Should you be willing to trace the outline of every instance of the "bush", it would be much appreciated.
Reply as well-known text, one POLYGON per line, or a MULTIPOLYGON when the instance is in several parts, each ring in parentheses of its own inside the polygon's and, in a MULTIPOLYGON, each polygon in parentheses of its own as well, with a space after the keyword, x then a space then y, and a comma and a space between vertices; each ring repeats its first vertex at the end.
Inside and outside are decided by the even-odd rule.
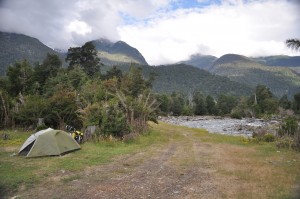
POLYGON ((243 119, 241 118, 245 115, 244 114, 243 112, 239 110, 234 110, 236 111, 232 111, 230 117, 232 118, 239 119, 243 119))
POLYGON ((298 129, 298 122, 296 117, 291 116, 285 119, 284 120, 281 124, 278 132, 278 135, 281 137, 285 135, 290 136, 294 136, 296 133, 298 129))
POLYGON ((254 131, 252 136, 256 141, 257 142, 261 141, 266 142, 273 142, 275 141, 275 137, 272 133, 268 133, 267 129, 265 128, 260 128, 254 131))
POLYGON ((47 129, 48 127, 44 124, 42 125, 37 126, 36 130, 35 131, 37 132, 41 130, 47 129))
POLYGON ((274 142, 275 140, 275 136, 272 134, 268 133, 263 136, 263 140, 266 142, 274 142))
POLYGON ((114 106, 109 106, 104 109, 103 109, 100 120, 99 121, 100 130, 100 134, 105 136, 109 136, 111 135, 115 137, 121 137, 128 132, 129 132, 129 128, 126 122, 126 118, 124 114, 118 107, 114 106))
POLYGON ((298 121, 296 117, 292 116, 289 117, 283 120, 278 131, 279 141, 278 139, 277 146, 280 148, 286 148, 290 149, 299 150, 300 152, 300 129, 298 125, 298 121))

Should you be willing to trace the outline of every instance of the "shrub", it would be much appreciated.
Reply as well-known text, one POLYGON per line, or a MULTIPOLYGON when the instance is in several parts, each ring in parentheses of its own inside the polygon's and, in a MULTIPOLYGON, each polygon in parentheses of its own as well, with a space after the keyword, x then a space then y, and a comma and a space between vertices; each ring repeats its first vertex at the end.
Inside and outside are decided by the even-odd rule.
POLYGON ((238 119, 242 119, 242 118, 244 115, 245 114, 241 111, 239 110, 235 110, 231 112, 230 117, 233 118, 238 119))
POLYGON ((296 117, 291 116, 285 119, 284 120, 281 124, 279 129, 278 134, 280 137, 285 135, 290 136, 294 136, 296 133, 298 129, 298 122, 296 117))
POLYGON ((254 131, 252 135, 253 139, 255 139, 256 142, 262 141, 267 142, 273 142, 275 141, 275 137, 272 133, 268 133, 268 129, 266 128, 259 128, 254 131))
POLYGON ((280 138, 279 138, 276 143, 276 146, 279 148, 286 148, 291 149, 293 145, 294 140, 292 140, 294 139, 288 136, 284 136, 280 138))
POLYGON ((278 139, 277 146, 281 148, 285 148, 297 150, 300 150, 300 129, 299 127, 297 118, 294 116, 289 116, 289 117, 283 120, 278 131, 279 141, 278 139))
POLYGON ((263 140, 266 142, 274 142, 275 140, 275 136, 272 134, 268 133, 263 136, 263 140))
POLYGON ((44 124, 42 125, 37 126, 36 130, 35 131, 37 132, 41 130, 47 129, 48 127, 44 124))

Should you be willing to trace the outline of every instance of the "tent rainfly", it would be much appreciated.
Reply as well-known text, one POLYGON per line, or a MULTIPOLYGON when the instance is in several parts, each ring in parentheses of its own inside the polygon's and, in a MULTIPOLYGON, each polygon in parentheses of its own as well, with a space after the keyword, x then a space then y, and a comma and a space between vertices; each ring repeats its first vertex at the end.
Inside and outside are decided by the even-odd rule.
POLYGON ((20 155, 24 155, 27 157, 52 156, 55 155, 59 155, 76 150, 80 149, 80 145, 67 133, 63 131, 59 130, 56 130, 49 128, 48 129, 42 130, 36 133, 31 135, 24 143, 20 149, 18 154, 20 155))

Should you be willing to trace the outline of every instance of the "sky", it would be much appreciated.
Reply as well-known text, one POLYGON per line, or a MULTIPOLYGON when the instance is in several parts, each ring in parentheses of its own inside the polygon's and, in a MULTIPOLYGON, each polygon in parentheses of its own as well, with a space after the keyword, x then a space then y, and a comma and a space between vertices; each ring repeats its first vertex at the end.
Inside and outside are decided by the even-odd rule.
POLYGON ((300 0, 0 0, 0 31, 19 33, 34 37, 38 39, 49 47, 61 49, 82 45, 87 41, 104 38, 114 41, 121 40, 138 49, 150 65, 155 65, 175 63, 187 59, 194 54, 213 55, 218 57, 230 53, 241 54, 247 56, 294 55, 300 55, 300 53, 287 48, 284 40, 291 38, 300 38, 300 0))

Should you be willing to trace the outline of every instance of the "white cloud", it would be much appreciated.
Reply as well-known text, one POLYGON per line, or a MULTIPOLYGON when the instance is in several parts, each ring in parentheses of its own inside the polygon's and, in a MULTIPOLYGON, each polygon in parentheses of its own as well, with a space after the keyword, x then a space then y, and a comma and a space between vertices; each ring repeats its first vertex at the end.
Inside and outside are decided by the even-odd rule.
POLYGON ((177 10, 152 19, 146 23, 142 23, 133 25, 122 26, 118 28, 121 39, 134 46, 140 50, 150 64, 161 64, 175 62, 186 59, 192 54, 196 53, 209 54, 220 56, 227 53, 232 53, 243 54, 247 56, 286 54, 294 55, 299 54, 286 48, 284 41, 288 38, 299 37, 300 33, 299 25, 300 19, 298 6, 290 1, 250 1, 246 3, 236 0, 227 0, 218 5, 214 5, 200 9, 177 10))
POLYGON ((180 0, 63 0, 0 0, 0 31, 23 33, 37 38, 49 46, 66 49, 71 46, 80 45, 93 39, 106 38, 115 41, 121 39, 139 50, 150 64, 159 64, 176 62, 188 58, 191 54, 198 53, 220 56, 226 53, 236 53, 251 56, 255 55, 288 54, 298 54, 286 48, 284 41, 288 38, 299 38, 300 32, 300 8, 298 0, 230 0, 214 1, 202 0, 186 1, 180 0), (179 9, 185 4, 190 9, 179 9), (190 8, 198 2, 199 8, 190 8))
POLYGON ((84 35, 88 34, 86 33, 91 33, 91 29, 92 30, 90 26, 84 22, 83 21, 75 20, 71 22, 67 27, 67 31, 69 32, 73 32, 77 34, 84 35))
POLYGON ((136 19, 141 19, 153 13, 157 10, 168 5, 170 0, 110 0, 50 0, 0 0, 0 31, 14 32, 24 34, 38 38, 47 45, 66 49, 71 46, 80 45, 87 41, 100 38, 106 38, 112 40, 118 40, 119 36, 116 27, 125 23, 122 18, 122 13, 136 19))

